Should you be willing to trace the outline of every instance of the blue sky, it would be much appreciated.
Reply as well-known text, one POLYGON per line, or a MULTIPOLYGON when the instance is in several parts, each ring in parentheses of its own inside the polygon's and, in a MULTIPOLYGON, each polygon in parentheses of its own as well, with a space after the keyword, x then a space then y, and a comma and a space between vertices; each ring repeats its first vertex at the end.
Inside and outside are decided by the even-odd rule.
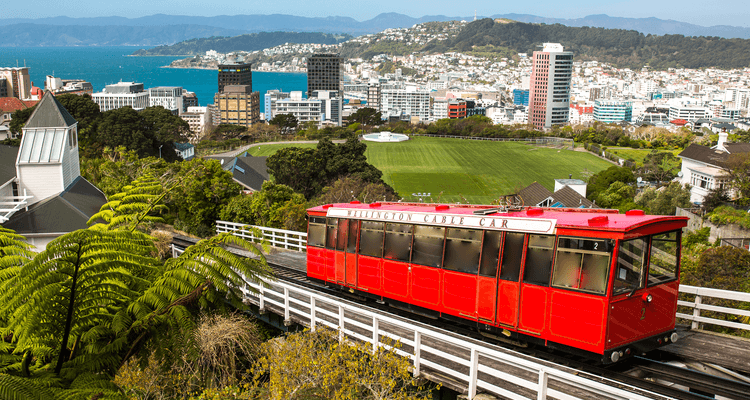
POLYGON ((716 25, 726 25, 750 27, 750 3, 746 0, 634 0, 630 1, 584 0, 549 0, 519 1, 477 0, 470 2, 439 0, 381 0, 373 1, 351 0, 287 0, 279 1, 257 0, 116 0, 31 0, 30 2, 18 1, 7 1, 0 10, 0 18, 34 18, 60 16, 81 17, 120 16, 132 18, 160 13, 169 14, 204 16, 250 14, 287 14, 310 17, 347 16, 359 20, 366 20, 384 12, 395 12, 416 17, 427 15, 473 16, 475 8, 479 16, 512 13, 526 14, 562 18, 578 18, 593 14, 603 14, 622 17, 656 17, 662 19, 671 19, 705 26, 716 25))

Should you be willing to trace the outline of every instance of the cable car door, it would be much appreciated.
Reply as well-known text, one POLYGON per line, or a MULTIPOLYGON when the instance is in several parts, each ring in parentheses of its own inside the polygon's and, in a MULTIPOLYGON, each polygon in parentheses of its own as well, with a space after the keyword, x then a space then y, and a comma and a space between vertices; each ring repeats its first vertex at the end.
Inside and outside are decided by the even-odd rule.
POLYGON ((481 259, 477 285, 476 314, 480 323, 495 324, 497 303, 497 275, 503 232, 499 231, 485 231, 482 246, 481 259))
POLYGON ((346 272, 346 255, 345 251, 347 246, 348 228, 349 219, 339 219, 338 221, 336 242, 335 255, 335 280, 337 283, 344 284, 346 272))
POLYGON ((521 283, 518 328, 521 332, 540 336, 546 328, 546 323, 549 312, 549 288, 552 265, 555 237, 551 235, 538 235, 530 234, 528 238, 521 283))
POLYGON ((499 273, 497 283, 497 305, 496 322, 503 327, 516 328, 518 320, 518 314, 520 294, 520 285, 519 281, 523 251, 524 247, 525 235, 521 233, 507 232, 504 240, 499 273))
POLYGON ((347 286, 356 287, 357 283, 356 276, 357 278, 357 256, 356 252, 357 246, 357 242, 359 235, 359 221, 355 220, 349 220, 348 227, 345 267, 345 282, 347 286))

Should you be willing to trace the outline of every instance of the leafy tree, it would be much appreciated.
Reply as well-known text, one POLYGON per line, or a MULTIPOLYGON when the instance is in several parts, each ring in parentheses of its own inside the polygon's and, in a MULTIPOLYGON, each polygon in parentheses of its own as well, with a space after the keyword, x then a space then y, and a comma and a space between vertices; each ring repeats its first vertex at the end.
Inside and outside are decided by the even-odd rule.
POLYGON ((143 118, 148 130, 152 132, 157 142, 164 146, 161 151, 162 155, 169 153, 174 151, 174 143, 182 143, 187 142, 188 135, 190 134, 190 128, 187 122, 170 111, 161 106, 148 107, 139 113, 143 118))
POLYGON ((605 190, 597 195, 597 204, 602 207, 607 208, 616 208, 623 212, 635 208, 635 204, 633 200, 635 193, 635 189, 631 186, 625 183, 619 181, 615 181, 605 190))
POLYGON ((15 111, 11 115, 11 121, 9 125, 9 130, 15 134, 21 134, 23 128, 33 112, 36 106, 31 107, 15 111))
POLYGON ((228 139, 237 138, 243 135, 247 132, 248 128, 246 126, 230 124, 220 124, 214 128, 212 132, 211 137, 217 138, 228 139))
POLYGON ((347 117, 347 124, 359 123, 372 126, 376 125, 380 125, 383 123, 382 118, 382 113, 373 108, 369 107, 362 107, 364 108, 359 108, 356 112, 347 117))
POLYGON ((655 181, 660 182, 669 181, 676 177, 681 167, 681 160, 675 156, 670 152, 663 152, 653 151, 644 158, 644 162, 642 167, 638 169, 637 173, 647 181, 655 181))
POLYGON ((678 182, 672 182, 668 185, 659 189, 649 188, 645 189, 636 199, 636 204, 651 214, 664 215, 675 215, 676 207, 686 208, 690 206, 690 189, 688 185, 684 187, 678 182))
POLYGON ((597 200, 599 193, 604 192, 613 182, 631 183, 635 183, 635 177, 629 168, 625 167, 612 166, 605 170, 593 175, 589 178, 587 191, 589 200, 597 200))
POLYGON ((737 197, 737 202, 742 205, 746 205, 750 204, 750 153, 739 153, 735 154, 731 154, 727 160, 726 165, 728 172, 728 179, 729 183, 736 193, 737 197))
POLYGON ((99 155, 95 153, 90 155, 90 147, 93 145, 94 150, 99 147, 93 142, 96 140, 96 126, 101 116, 100 108, 92 99, 90 95, 86 94, 82 95, 68 94, 63 94, 55 97, 61 104, 76 120, 78 124, 78 143, 81 153, 89 157, 99 155))
POLYGON ((343 176, 330 185, 323 188, 321 196, 314 201, 315 204, 346 203, 355 200, 365 203, 380 201, 397 201, 398 197, 385 185, 377 183, 369 183, 357 176, 343 176))
POLYGON ((141 157, 151 156, 163 158, 168 161, 174 161, 179 158, 173 147, 173 142, 183 140, 179 133, 181 128, 186 128, 186 122, 179 123, 174 118, 180 119, 172 115, 167 110, 156 108, 148 108, 140 113, 127 106, 102 113, 97 126, 96 137, 96 147, 90 150, 100 154, 106 147, 115 148, 122 146, 137 153, 141 157), (165 113, 169 113, 168 117, 165 113))
POLYGON ((268 124, 278 126, 282 134, 288 134, 294 132, 298 125, 298 120, 293 114, 289 113, 290 114, 278 114, 268 122, 270 123, 268 124))
POLYGON ((307 202, 301 194, 295 193, 293 189, 284 185, 267 181, 262 184, 262 190, 246 195, 242 195, 232 198, 226 206, 221 210, 220 217, 223 220, 254 225, 283 229, 302 231, 306 231, 305 214, 307 202), (302 215, 290 215, 298 212, 302 215))
POLYGON ((701 205, 704 210, 708 213, 712 212, 716 208, 720 206, 724 203, 730 201, 729 195, 727 194, 726 190, 720 187, 716 187, 710 191, 704 199, 701 205))

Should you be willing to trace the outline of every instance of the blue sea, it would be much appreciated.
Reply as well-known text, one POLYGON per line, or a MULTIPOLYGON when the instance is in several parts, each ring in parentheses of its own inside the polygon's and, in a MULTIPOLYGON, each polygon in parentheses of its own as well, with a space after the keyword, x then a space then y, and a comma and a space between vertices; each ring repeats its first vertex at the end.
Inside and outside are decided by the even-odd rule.
MULTIPOLYGON (((217 89, 218 70, 203 70, 163 68, 174 60, 185 57, 130 57, 130 55, 141 47, 119 46, 110 47, 40 47, 16 48, 0 47, 0 67, 28 66, 31 79, 35 86, 44 89, 45 76, 50 75, 64 79, 82 79, 92 83, 95 92, 101 92, 105 85, 125 81, 143 82, 145 88, 160 86, 180 86, 189 91, 195 92, 202 107, 212 102, 217 89)), ((261 93, 260 111, 264 112, 263 96, 267 90, 276 89, 286 92, 293 91, 307 91, 307 76, 303 73, 282 73, 253 71, 253 90, 261 93)))

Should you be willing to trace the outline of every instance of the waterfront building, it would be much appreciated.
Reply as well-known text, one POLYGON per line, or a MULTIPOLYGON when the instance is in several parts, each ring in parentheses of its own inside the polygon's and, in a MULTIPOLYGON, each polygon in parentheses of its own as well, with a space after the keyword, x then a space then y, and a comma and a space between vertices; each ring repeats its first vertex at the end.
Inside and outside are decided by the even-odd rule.
POLYGON ((406 89, 383 89, 382 91, 380 111, 386 119, 393 117, 403 120, 410 120, 415 117, 420 121, 429 121, 430 117, 430 100, 429 91, 417 89, 416 87, 409 87, 406 89))
POLYGON ((189 91, 183 89, 182 97, 183 97, 182 103, 183 105, 183 110, 181 111, 185 112, 191 107, 198 107, 199 103, 197 95, 193 92, 189 92, 189 91))
POLYGON ((534 51, 532 59, 532 73, 530 83, 529 114, 528 121, 538 128, 549 128, 553 125, 567 124, 569 118, 570 88, 573 64, 573 53, 564 51, 563 46, 558 43, 544 43, 542 51, 534 51))
POLYGON ((192 106, 187 108, 187 112, 180 114, 180 118, 187 122, 190 128, 191 134, 192 132, 191 143, 201 139, 212 124, 211 111, 210 113, 209 107, 192 106))
POLYGON ((215 104, 218 110, 219 119, 215 121, 221 124, 231 124, 249 127, 256 123, 260 122, 259 109, 260 103, 259 92, 253 92, 250 85, 226 85, 222 93, 217 93, 215 97, 215 104))
POLYGON ((289 97, 277 100, 272 106, 273 108, 271 112, 274 116, 282 114, 293 114, 300 125, 309 122, 313 122, 320 124, 323 119, 322 110, 322 100, 315 98, 304 99, 301 91, 291 91, 289 97))
POLYGON ((711 117, 711 113, 708 108, 695 105, 674 105, 669 108, 668 116, 671 121, 680 119, 691 122, 695 122, 699 119, 705 118, 707 119, 711 117))
POLYGON ((149 106, 149 92, 144 91, 143 87, 143 83, 127 82, 120 82, 116 84, 107 85, 103 91, 92 95, 92 99, 99 107, 101 112, 105 112, 111 110, 129 106, 137 111, 142 110, 149 106))
POLYGON ((164 86, 160 87, 148 88, 149 98, 149 107, 161 106, 170 111, 175 115, 178 115, 184 111, 183 104, 183 87, 171 87, 164 86))
POLYGON ((320 91, 324 90, 328 91, 332 90, 338 92, 338 97, 343 97, 343 80, 344 74, 343 59, 339 54, 331 53, 316 53, 307 58, 307 74, 308 80, 307 93, 309 97, 316 91, 320 91))
POLYGON ((632 102, 616 100, 596 100, 593 109, 593 114, 596 121, 607 123, 627 122, 631 122, 632 118, 632 102))
POLYGON ((29 71, 28 67, 0 67, 0 78, 5 78, 6 96, 11 97, 15 97, 24 100, 31 99, 31 94, 32 84, 30 80, 29 71))
POLYGON ((326 123, 335 126, 341 126, 342 124, 343 98, 337 96, 339 92, 335 91, 316 91, 313 97, 321 101, 321 123, 326 123))
POLYGON ((432 116, 431 120, 435 121, 448 118, 448 107, 450 100, 444 97, 437 97, 432 99, 432 116))
POLYGON ((81 95, 86 94, 93 95, 93 85, 89 82, 80 79, 66 80, 48 75, 45 77, 45 90, 51 91, 53 95, 68 94, 74 94, 81 95))
POLYGON ((264 114, 265 120, 269 121, 275 117, 273 113, 274 107, 276 101, 290 97, 290 92, 282 92, 279 90, 268 90, 264 96, 264 114))
POLYGON ((251 63, 227 63, 218 65, 218 93, 222 93, 227 85, 235 85, 250 86, 250 92, 252 92, 252 76, 251 63))

